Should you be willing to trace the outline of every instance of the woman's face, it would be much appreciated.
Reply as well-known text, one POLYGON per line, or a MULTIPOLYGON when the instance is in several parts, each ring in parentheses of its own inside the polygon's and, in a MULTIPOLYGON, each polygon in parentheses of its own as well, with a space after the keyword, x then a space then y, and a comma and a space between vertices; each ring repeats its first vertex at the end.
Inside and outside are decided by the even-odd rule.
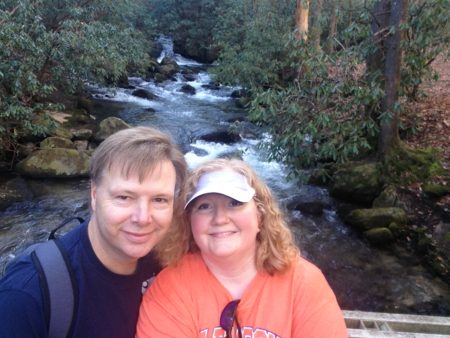
POLYGON ((245 203, 235 200, 227 196, 215 193, 211 193, 200 196, 193 201, 190 216, 191 227, 194 239, 200 250, 203 258, 216 260, 219 258, 226 258, 245 259, 254 256, 256 251, 256 238, 259 231, 259 213, 255 202, 253 199, 245 203))

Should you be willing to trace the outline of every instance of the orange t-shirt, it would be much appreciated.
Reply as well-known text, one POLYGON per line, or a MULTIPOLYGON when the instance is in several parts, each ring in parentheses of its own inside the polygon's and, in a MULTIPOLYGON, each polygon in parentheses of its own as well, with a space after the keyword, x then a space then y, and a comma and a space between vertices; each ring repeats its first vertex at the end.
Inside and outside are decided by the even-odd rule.
MULTIPOLYGON (((244 293, 237 308, 237 317, 242 330, 242 338, 278 337, 289 338, 343 338, 348 336, 343 316, 335 297, 324 276, 318 268, 301 257, 286 273, 271 275, 259 272, 244 293)), ((158 275, 145 295, 141 305, 136 338, 179 337, 223 338, 226 334, 220 326, 220 315, 226 304, 233 300, 229 293, 208 269, 199 254, 188 254, 183 259, 179 266, 166 268, 158 275)))

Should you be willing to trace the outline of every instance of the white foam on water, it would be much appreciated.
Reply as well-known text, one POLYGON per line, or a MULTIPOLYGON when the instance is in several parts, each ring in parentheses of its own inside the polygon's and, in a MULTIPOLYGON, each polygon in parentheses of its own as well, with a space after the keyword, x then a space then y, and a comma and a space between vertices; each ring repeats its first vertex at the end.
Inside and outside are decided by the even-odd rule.
POLYGON ((95 97, 100 98, 104 100, 106 100, 118 102, 123 102, 132 103, 140 106, 147 107, 154 107, 155 103, 151 100, 146 99, 131 95, 131 94, 119 89, 113 94, 105 94, 103 95, 99 94, 95 94, 95 97))
POLYGON ((181 66, 202 66, 204 65, 200 63, 190 59, 188 59, 178 54, 174 54, 174 59, 177 64, 181 66))

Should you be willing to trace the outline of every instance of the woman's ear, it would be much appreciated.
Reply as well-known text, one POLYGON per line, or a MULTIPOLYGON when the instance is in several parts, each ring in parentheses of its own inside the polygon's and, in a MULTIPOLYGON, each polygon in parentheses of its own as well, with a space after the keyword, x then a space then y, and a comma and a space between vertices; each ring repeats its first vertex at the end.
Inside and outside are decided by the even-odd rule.
POLYGON ((257 214, 259 227, 261 227, 262 224, 264 219, 265 211, 265 210, 262 205, 258 204, 257 207, 257 214))

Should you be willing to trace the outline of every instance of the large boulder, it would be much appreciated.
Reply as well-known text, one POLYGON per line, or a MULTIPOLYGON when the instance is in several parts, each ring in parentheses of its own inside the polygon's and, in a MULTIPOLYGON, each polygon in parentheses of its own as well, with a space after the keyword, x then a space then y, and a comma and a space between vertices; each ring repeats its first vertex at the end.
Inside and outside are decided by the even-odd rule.
POLYGON ((345 219, 346 223, 359 229, 364 231, 375 228, 386 228, 393 224, 400 226, 406 225, 407 219, 407 214, 403 209, 399 208, 392 207, 390 208, 381 208, 361 209, 357 209, 353 210, 347 215, 345 219))
POLYGON ((376 197, 380 194, 382 187, 382 183, 376 163, 367 163, 358 165, 354 164, 340 167, 333 175, 330 187, 330 193, 333 197, 357 203, 370 205, 376 197))
POLYGON ((84 152, 74 149, 54 148, 52 149, 41 149, 35 152, 17 164, 16 169, 18 172, 24 176, 36 178, 62 178, 87 177, 89 169, 89 161, 90 157, 84 152))
POLYGON ((121 119, 116 117, 108 117, 100 122, 99 125, 98 130, 95 134, 94 137, 95 141, 100 142, 101 142, 109 136, 118 131, 125 129, 132 127, 131 126, 121 119))

